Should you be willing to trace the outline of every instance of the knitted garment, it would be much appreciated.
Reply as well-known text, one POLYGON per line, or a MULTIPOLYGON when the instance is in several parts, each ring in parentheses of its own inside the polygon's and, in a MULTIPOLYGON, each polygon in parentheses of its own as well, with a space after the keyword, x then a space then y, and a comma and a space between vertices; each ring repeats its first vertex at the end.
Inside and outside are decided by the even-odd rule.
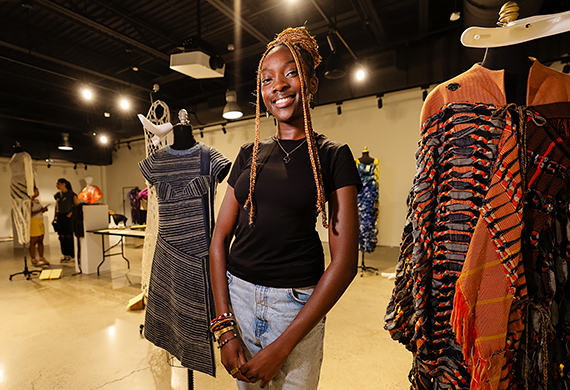
MULTIPOLYGON (((475 325, 480 319, 509 331, 499 336, 506 349, 500 372, 501 380, 489 382, 481 375, 486 369, 477 366, 468 342, 477 336, 473 327, 462 327, 459 341, 450 324, 454 303, 455 287, 468 253, 472 258, 480 258, 485 262, 505 248, 496 248, 493 239, 511 233, 500 223, 495 223, 490 230, 495 236, 483 240, 484 245, 470 245, 488 198, 493 179, 504 159, 507 132, 518 134, 518 129, 507 129, 514 124, 509 111, 499 118, 490 118, 498 109, 506 105, 502 71, 492 71, 475 64, 470 70, 439 86, 430 94, 423 107, 421 137, 417 154, 417 171, 408 201, 409 210, 401 244, 394 291, 385 316, 387 330, 415 355, 410 377, 412 387, 420 389, 441 389, 496 388, 494 384, 500 383, 499 388, 517 388, 516 378, 523 378, 523 373, 531 373, 530 381, 546 372, 544 362, 550 365, 547 355, 549 321, 554 321, 554 310, 549 317, 544 304, 525 306, 524 279, 516 256, 498 256, 500 267, 494 267, 493 272, 500 271, 502 275, 496 279, 506 281, 503 299, 515 301, 506 307, 507 315, 482 317, 475 311, 475 325), (532 345, 542 345, 540 351, 534 354, 532 345), (464 349, 468 355, 468 366, 463 356, 464 349), (514 321, 512 327, 504 322, 510 319, 514 321), (478 376, 474 383, 471 379, 471 374, 478 376), (532 327, 527 326, 532 319, 532 327), (525 351, 530 353, 528 360, 525 351)), ((570 78, 535 61, 529 73, 527 104, 535 106, 570 100, 570 78)), ((558 262, 560 270, 566 267, 566 252, 544 244, 538 252, 546 259, 565 259, 558 262)), ((537 291, 552 285, 553 275, 542 269, 537 278, 537 291)), ((533 243, 522 232, 515 240, 521 241, 525 267, 527 263, 525 242, 533 243)), ((532 151, 529 139, 528 149, 539 162, 543 152, 532 151)), ((507 169, 502 180, 512 184, 511 170, 507 169)), ((557 238, 566 234, 561 222, 557 231, 557 238)), ((551 376, 562 376, 559 369, 551 371, 551 376)), ((534 294, 527 274, 530 296, 534 294)), ((508 185, 505 190, 509 196, 514 196, 508 185)), ((556 319, 570 312, 561 310, 556 319)), ((529 161, 527 175, 531 175, 532 165, 529 161)), ((521 232, 523 223, 514 223, 521 232)), ((563 279, 564 272, 553 274, 563 279)), ((476 307, 482 303, 474 297, 476 307)), ((562 246, 567 241, 559 239, 562 246)), ((558 294, 565 290, 558 287, 558 294)), ((456 319, 462 315, 456 312, 456 319)))
POLYGON ((377 226, 379 216, 378 212, 379 202, 379 164, 376 158, 372 164, 362 164, 359 159, 355 159, 357 167, 363 186, 359 192, 357 197, 359 220, 359 243, 360 251, 368 253, 372 253, 376 248, 378 240, 378 230, 377 226))
POLYGON ((200 142, 193 147, 185 150, 176 150, 168 146, 139 162, 139 167, 146 180, 155 188, 159 202, 158 234, 150 277, 144 329, 144 335, 146 339, 176 357, 184 367, 215 376, 215 365, 212 335, 209 331, 209 324, 214 315, 214 305, 210 286, 209 267, 209 252, 211 217, 210 203, 204 197, 213 198, 218 181, 226 176, 231 162, 212 147, 206 157, 201 154, 205 145, 200 142), (201 174, 202 158, 210 158, 209 174, 201 174))

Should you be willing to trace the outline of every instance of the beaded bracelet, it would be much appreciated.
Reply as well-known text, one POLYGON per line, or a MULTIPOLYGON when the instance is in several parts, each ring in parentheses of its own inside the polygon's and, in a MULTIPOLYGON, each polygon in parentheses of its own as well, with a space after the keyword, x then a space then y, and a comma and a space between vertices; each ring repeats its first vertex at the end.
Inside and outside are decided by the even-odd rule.
POLYGON ((224 346, 230 341, 237 338, 237 336, 234 332, 233 336, 235 337, 230 337, 222 342, 219 342, 219 346, 217 347, 220 349, 224 346))
POLYGON ((219 341, 220 337, 224 334, 230 331, 233 331, 234 329, 234 327, 233 326, 229 326, 227 327, 222 329, 218 331, 214 332, 214 334, 216 341, 219 341))

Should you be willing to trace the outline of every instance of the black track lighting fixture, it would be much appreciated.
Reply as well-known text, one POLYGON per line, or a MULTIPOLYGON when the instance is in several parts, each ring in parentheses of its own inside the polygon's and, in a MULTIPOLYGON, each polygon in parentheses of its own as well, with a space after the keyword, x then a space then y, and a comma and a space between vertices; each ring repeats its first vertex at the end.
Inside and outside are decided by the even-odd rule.
POLYGON ((203 138, 204 136, 203 129, 200 129, 200 137, 203 138))
POLYGON ((336 103, 337 105, 337 115, 341 115, 342 113, 342 107, 341 109, 342 102, 338 102, 336 103))
POLYGON ((131 149, 131 147, 130 142, 127 142, 127 147, 130 151, 131 149))
POLYGON ((84 164, 84 169, 87 170, 88 168, 87 164, 84 164))
POLYGON ((424 102, 427 99, 428 93, 427 89, 424 89, 422 93, 422 98, 424 102))
POLYGON ((327 40, 329 44, 332 53, 329 57, 326 62, 326 66, 324 76, 328 79, 339 79, 345 76, 346 74, 344 63, 340 54, 336 51, 335 40, 336 31, 332 29, 327 36, 327 40))
POLYGON ((378 103, 378 109, 381 109, 383 106, 383 101, 382 99, 383 95, 377 95, 378 100, 377 105, 378 103))
POLYGON ((223 134, 227 134, 227 131, 225 125, 222 125, 222 130, 223 134))
POLYGON ((73 169, 76 170, 77 168, 77 163, 75 163, 73 169))

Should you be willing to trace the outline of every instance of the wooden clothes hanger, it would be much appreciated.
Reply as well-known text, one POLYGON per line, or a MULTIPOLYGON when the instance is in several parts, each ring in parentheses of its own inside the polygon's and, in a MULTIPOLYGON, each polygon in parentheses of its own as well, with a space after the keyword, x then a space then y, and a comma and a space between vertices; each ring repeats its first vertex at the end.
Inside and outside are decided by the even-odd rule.
POLYGON ((508 2, 501 8, 499 23, 503 27, 494 27, 490 28, 480 27, 470 27, 465 30, 461 37, 461 42, 465 47, 480 48, 491 48, 515 45, 521 43, 570 31, 570 11, 554 14, 533 16, 518 20, 514 20, 518 15, 518 5, 513 2, 508 2), (511 18, 515 12, 514 18, 511 18), (517 9, 513 11, 513 7, 517 9))

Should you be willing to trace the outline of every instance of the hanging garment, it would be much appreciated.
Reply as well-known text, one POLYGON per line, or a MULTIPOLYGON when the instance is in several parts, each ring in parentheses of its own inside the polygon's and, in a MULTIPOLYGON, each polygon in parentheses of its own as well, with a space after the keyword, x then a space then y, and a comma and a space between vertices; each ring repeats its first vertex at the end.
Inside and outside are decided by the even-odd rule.
POLYGON ((377 239, 378 231, 377 225, 378 223, 379 191, 379 164, 377 159, 375 158, 372 164, 362 164, 359 159, 355 159, 363 187, 359 192, 357 197, 359 220, 359 246, 361 252, 371 253, 376 249, 378 238, 377 239))
POLYGON ((139 163, 140 170, 147 181, 155 188, 159 203, 158 234, 150 277, 144 330, 145 338, 157 346, 164 349, 181 361, 184 367, 215 376, 215 361, 209 324, 214 315, 213 301, 210 288, 208 252, 213 223, 213 199, 217 183, 227 175, 231 163, 218 151, 199 142, 196 146, 186 150, 175 150, 167 146, 139 163))
POLYGON ((138 187, 136 187, 129 191, 128 196, 131 208, 131 214, 132 224, 135 225, 141 224, 140 211, 140 204, 139 195, 140 191, 138 187))
POLYGON ((12 206, 12 217, 18 238, 19 244, 27 244, 30 240, 31 201, 31 197, 34 193, 34 177, 31 156, 26 152, 21 151, 14 154, 9 162, 11 173, 10 191, 12 206))
POLYGON ((526 377, 530 383, 537 383, 549 367, 551 378, 561 378, 560 367, 554 367, 564 354, 564 339, 569 337, 570 322, 563 321, 564 293, 567 264, 567 237, 566 216, 568 205, 567 170, 569 165, 560 152, 569 144, 567 119, 570 113, 568 104, 550 104, 570 101, 570 78, 534 61, 529 74, 527 101, 529 108, 500 109, 506 106, 502 71, 492 71, 476 65, 463 74, 439 86, 430 94, 423 108, 420 146, 416 154, 418 168, 408 202, 409 210, 401 245, 394 291, 386 313, 386 329, 415 355, 410 377, 414 389, 514 388, 526 377), (533 208, 546 209, 557 210, 551 224, 541 222, 533 208), (558 299, 563 306, 549 304, 546 298, 557 285, 558 299), (534 250, 543 261, 532 264, 528 253, 534 250), (524 156, 522 169, 517 168, 519 149, 524 156), (550 343, 556 333, 559 343, 550 343), (552 330, 555 322, 559 327, 557 333, 552 330), (534 279, 532 292, 529 279, 534 279), (523 193, 526 200, 523 213, 523 193), (500 306, 485 306, 499 302, 500 306), (541 190, 532 189, 540 184, 541 190))

